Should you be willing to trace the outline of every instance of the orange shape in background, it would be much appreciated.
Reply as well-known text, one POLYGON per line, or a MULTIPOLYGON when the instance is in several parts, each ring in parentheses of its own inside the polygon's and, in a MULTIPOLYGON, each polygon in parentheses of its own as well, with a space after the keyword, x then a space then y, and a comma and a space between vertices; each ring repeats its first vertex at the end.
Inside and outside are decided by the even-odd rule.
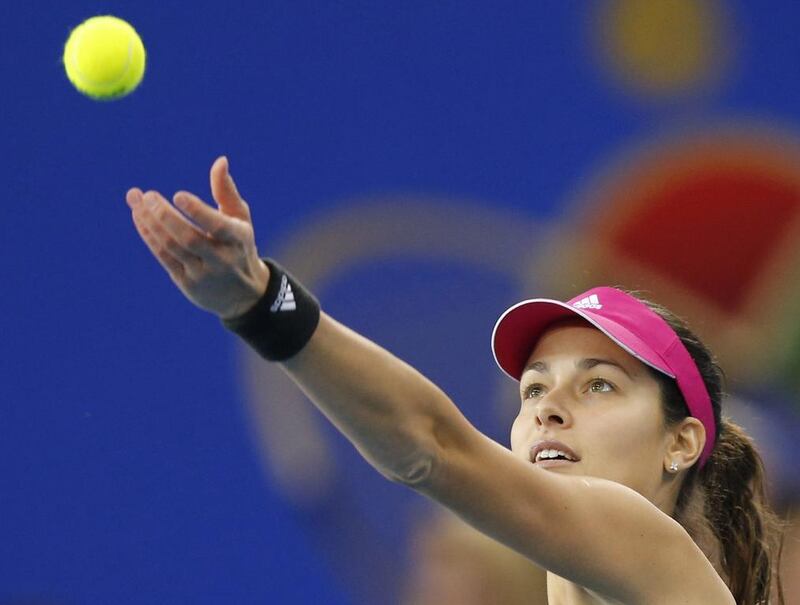
POLYGON ((641 206, 641 210, 620 223, 611 235, 611 245, 624 255, 630 256, 691 290, 699 297, 716 305, 725 313, 737 314, 742 312, 759 279, 800 214, 800 182, 775 172, 752 166, 745 157, 740 157, 732 150, 729 156, 697 160, 697 168, 685 174, 664 175, 664 186, 654 191, 633 190, 631 203, 641 206), (698 249, 702 249, 702 263, 697 262, 698 249), (727 270, 714 269, 727 266, 727 270))
POLYGON ((800 143, 789 132, 762 126, 729 125, 672 136, 625 154, 597 178, 581 195, 573 220, 556 234, 548 256, 561 262, 547 266, 553 281, 565 296, 599 284, 614 284, 640 290, 688 319, 694 330, 711 346, 732 376, 761 382, 777 378, 800 386, 793 367, 800 362, 800 153, 800 143))

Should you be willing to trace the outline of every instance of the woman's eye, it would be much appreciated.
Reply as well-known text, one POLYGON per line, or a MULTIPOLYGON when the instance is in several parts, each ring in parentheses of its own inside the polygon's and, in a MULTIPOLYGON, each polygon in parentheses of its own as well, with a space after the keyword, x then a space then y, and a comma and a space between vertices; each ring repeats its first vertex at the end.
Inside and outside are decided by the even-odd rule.
POLYGON ((526 389, 525 394, 526 399, 533 397, 540 397, 543 393, 543 386, 540 384, 532 384, 526 389))
POLYGON ((589 386, 590 391, 596 393, 606 392, 610 392, 614 390, 614 388, 612 384, 604 379, 599 378, 595 378, 590 381, 589 386))

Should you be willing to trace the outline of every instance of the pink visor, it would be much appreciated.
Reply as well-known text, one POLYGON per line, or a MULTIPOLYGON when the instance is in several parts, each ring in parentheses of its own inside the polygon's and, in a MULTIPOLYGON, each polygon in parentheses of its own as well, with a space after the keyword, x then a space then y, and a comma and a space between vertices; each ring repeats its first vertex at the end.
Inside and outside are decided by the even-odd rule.
POLYGON ((612 287, 595 287, 566 302, 547 299, 531 299, 520 302, 506 310, 497 321, 492 334, 492 349, 497 364, 510 377, 519 381, 526 363, 537 341, 545 329, 555 321, 578 316, 595 326, 626 351, 644 363, 675 380, 687 404, 691 416, 701 421, 706 431, 706 442, 700 458, 701 469, 710 456, 714 446, 716 433, 713 411, 709 395, 695 363, 678 336, 666 322, 645 304, 634 297, 612 287))

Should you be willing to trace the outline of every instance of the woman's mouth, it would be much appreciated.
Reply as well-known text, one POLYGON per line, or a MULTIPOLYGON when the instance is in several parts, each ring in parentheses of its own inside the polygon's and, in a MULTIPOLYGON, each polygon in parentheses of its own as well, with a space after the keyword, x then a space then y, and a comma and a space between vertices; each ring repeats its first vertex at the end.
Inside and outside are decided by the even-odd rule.
POLYGON ((542 440, 534 443, 530 450, 530 461, 545 468, 561 466, 568 464, 573 464, 581 459, 568 445, 556 440, 542 440))

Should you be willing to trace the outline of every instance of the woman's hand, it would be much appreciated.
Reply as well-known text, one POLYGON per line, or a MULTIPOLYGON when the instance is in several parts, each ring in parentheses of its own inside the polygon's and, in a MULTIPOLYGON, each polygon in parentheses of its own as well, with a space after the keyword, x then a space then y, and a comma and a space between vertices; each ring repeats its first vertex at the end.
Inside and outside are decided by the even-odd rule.
POLYGON ((173 197, 175 208, 159 192, 150 190, 144 193, 138 188, 131 188, 126 195, 138 233, 173 281, 192 303, 225 319, 239 316, 251 308, 265 292, 269 278, 269 269, 259 257, 254 240, 254 232, 248 204, 241 198, 229 173, 227 157, 221 156, 213 164, 210 171, 211 191, 220 210, 215 209, 190 192, 178 191, 173 197))

